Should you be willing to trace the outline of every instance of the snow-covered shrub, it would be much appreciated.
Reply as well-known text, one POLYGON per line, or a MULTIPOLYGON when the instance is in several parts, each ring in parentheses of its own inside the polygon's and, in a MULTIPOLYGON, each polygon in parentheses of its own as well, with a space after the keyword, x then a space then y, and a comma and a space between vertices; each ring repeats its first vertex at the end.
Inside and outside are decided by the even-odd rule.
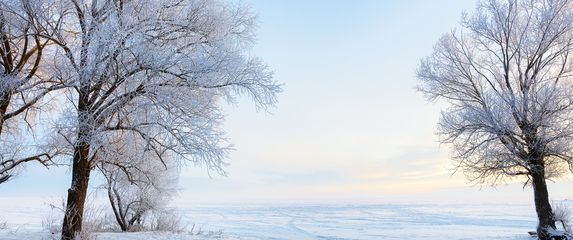
POLYGON ((80 233, 80 240, 89 240, 94 239, 93 233, 107 231, 109 223, 106 218, 102 207, 96 206, 93 204, 87 204, 84 210, 84 217, 82 225, 82 229, 80 233))
POLYGON ((175 209, 168 209, 170 210, 165 210, 154 212, 152 218, 153 216, 152 222, 151 220, 150 230, 154 231, 171 232, 184 232, 186 229, 186 225, 184 225, 182 221, 182 217, 179 215, 175 209))
POLYGON ((6 221, 5 221, 2 219, 0 219, 0 230, 6 230, 8 227, 6 221))
MULTIPOLYGON (((102 151, 100 164, 98 168, 106 180, 103 188, 107 191, 107 195, 117 224, 122 231, 145 231, 149 230, 172 231, 178 230, 179 221, 173 212, 165 208, 177 191, 178 169, 174 162, 167 157, 160 159, 142 149, 137 148, 137 140, 131 139, 125 139, 110 155, 102 151), (130 146, 129 142, 135 144, 130 146)), ((108 149, 114 147, 108 145, 108 149)))
POLYGON ((554 221, 555 219, 556 223, 560 223, 563 228, 564 231, 571 233, 571 210, 569 206, 562 202, 556 202, 554 201, 552 205, 553 209, 554 221))

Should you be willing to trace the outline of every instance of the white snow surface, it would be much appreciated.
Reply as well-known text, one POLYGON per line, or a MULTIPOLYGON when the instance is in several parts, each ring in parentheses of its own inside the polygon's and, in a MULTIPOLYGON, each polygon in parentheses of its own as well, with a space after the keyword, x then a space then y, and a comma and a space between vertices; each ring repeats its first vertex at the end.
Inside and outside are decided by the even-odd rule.
MULTIPOLYGON (((339 204, 307 204, 221 205, 207 205, 179 204, 178 208, 190 230, 203 232, 202 236, 188 233, 155 233, 151 232, 133 233, 95 233, 95 240, 113 240, 124 239, 129 240, 152 239, 210 240, 214 239, 233 240, 237 239, 252 240, 270 239, 275 240, 329 240, 404 239, 506 239, 519 240, 534 239, 526 233, 535 229, 536 221, 533 206, 524 204, 384 204, 377 205, 339 204)), ((8 203, 5 199, 0 198, 0 218, 7 222, 8 229, 0 230, 0 239, 14 240, 19 239, 55 239, 50 233, 42 229, 42 220, 50 210, 46 205, 27 205, 25 201, 8 203)), ((573 202, 566 201, 567 205, 572 206, 573 202)))

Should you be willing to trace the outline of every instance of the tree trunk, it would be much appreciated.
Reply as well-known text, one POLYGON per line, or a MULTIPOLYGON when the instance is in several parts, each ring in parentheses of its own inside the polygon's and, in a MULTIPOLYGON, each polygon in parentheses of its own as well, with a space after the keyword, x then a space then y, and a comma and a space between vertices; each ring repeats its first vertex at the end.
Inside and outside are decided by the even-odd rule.
POLYGON ((74 153, 72 175, 72 183, 68 191, 66 210, 62 227, 62 240, 74 240, 76 235, 81 231, 83 218, 85 200, 86 200, 89 178, 91 170, 88 159, 89 149, 89 145, 84 143, 85 144, 80 144, 74 148, 74 153))
POLYGON ((547 230, 556 229, 555 223, 553 215, 553 211, 549 201, 547 186, 545 179, 545 170, 543 164, 539 164, 534 167, 531 175, 532 179, 531 179, 533 187, 536 212, 537 212, 538 222, 537 232, 539 240, 549 240, 551 236, 547 230))
POLYGON ((91 133, 89 128, 91 126, 89 111, 89 85, 89 81, 80 81, 80 90, 78 96, 78 128, 77 139, 75 140, 72 169, 72 181, 71 186, 68 190, 67 204, 62 227, 62 240, 74 240, 76 236, 81 232, 83 219, 85 201, 86 199, 91 169, 89 158, 91 133))

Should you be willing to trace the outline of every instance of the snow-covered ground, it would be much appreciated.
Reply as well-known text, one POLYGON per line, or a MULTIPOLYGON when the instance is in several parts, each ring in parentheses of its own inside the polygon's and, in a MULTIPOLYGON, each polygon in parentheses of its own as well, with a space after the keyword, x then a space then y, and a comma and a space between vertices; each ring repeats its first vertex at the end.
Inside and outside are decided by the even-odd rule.
MULTIPOLYGON (((370 239, 533 239, 526 233, 536 228, 535 214, 532 205, 472 204, 395 204, 373 205, 344 205, 308 204, 286 205, 252 205, 248 206, 232 205, 188 205, 184 204, 179 206, 184 219, 189 225, 189 229, 193 228, 195 233, 201 230, 204 234, 200 236, 193 236, 188 233, 177 234, 155 233, 105 233, 97 234, 97 240, 136 239, 184 239, 188 240, 213 239, 243 239, 248 240, 271 239, 315 240, 370 239)), ((43 230, 41 222, 50 209, 44 205, 23 207, 25 202, 8 204, 0 199, 0 208, 2 219, 8 223, 8 229, 0 231, 0 239, 51 239, 50 234, 43 230)))
POLYGON ((202 227, 212 230, 221 229, 229 236, 240 237, 240 239, 292 239, 308 240, 330 239, 334 240, 345 239, 530 239, 527 232, 534 229, 536 223, 533 210, 529 205, 451 205, 419 204, 393 205, 319 205, 228 207, 215 206, 194 208, 186 208, 185 216, 189 217, 192 222, 200 223, 202 227))

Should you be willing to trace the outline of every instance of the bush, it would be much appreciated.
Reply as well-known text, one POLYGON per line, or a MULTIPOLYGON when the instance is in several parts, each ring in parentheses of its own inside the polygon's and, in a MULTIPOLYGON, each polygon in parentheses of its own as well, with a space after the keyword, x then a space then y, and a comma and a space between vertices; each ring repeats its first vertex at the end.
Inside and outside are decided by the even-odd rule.
POLYGON ((182 223, 182 217, 173 209, 169 210, 164 210, 152 213, 152 222, 149 230, 153 231, 174 232, 180 233, 184 231, 188 227, 182 223))
POLYGON ((4 230, 8 229, 8 227, 6 221, 5 221, 1 219, 0 220, 0 230, 4 230))
POLYGON ((117 226, 123 231, 131 232, 152 230, 165 231, 178 230, 180 223, 180 217, 177 217, 175 213, 167 210, 167 205, 177 192, 178 169, 174 162, 163 162, 157 159, 138 158, 130 161, 123 159, 124 162, 116 163, 121 160, 115 159, 116 164, 112 164, 105 162, 101 162, 98 168, 107 182, 100 187, 106 191, 110 205, 117 226))
POLYGON ((570 207, 566 204, 563 202, 556 202, 554 201, 552 205, 553 211, 554 219, 556 223, 560 223, 562 227, 565 232, 571 233, 571 216, 572 216, 570 207))

